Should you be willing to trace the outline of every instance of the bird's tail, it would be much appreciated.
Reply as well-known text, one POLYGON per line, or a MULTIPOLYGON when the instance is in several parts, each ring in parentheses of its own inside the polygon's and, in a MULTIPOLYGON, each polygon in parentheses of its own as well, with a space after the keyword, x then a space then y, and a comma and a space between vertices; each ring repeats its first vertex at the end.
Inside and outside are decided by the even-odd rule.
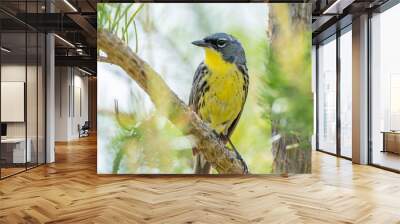
MULTIPOLYGON (((196 153, 194 156, 194 173, 197 174, 210 174, 211 164, 205 160, 204 156, 200 153, 196 153)), ((197 149, 193 149, 194 153, 196 150, 197 149)))

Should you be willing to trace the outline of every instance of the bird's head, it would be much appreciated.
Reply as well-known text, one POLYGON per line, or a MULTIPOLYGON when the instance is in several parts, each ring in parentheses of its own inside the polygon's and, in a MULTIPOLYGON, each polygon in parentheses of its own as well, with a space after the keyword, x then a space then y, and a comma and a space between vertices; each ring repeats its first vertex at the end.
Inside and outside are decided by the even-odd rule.
POLYGON ((204 48, 206 53, 206 61, 208 57, 221 57, 225 61, 231 63, 242 64, 246 64, 245 52, 240 42, 232 36, 228 34, 224 33, 215 33, 200 40, 194 41, 191 43, 197 46, 204 48))

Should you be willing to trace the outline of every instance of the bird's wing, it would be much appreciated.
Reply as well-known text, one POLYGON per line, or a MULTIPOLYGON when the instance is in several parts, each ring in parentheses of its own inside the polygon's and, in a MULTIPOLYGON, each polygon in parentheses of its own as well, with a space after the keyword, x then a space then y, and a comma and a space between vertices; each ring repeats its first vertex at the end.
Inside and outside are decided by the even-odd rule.
MULTIPOLYGON (((208 75, 208 69, 206 65, 202 62, 203 63, 200 63, 194 75, 191 91, 189 99, 189 105, 193 111, 198 112, 199 106, 199 102, 201 97, 201 93, 205 91, 201 89, 206 87, 206 83, 204 79, 203 78, 207 73, 208 75)), ((196 147, 192 148, 193 155, 195 155, 198 153, 196 147)))
POLYGON ((249 83, 249 79, 247 66, 244 64, 237 64, 238 68, 242 73, 244 77, 244 86, 243 86, 245 93, 241 109, 237 116, 228 129, 227 134, 227 136, 229 139, 234 130, 241 116, 248 93, 249 83))
POLYGON ((207 88, 207 85, 204 79, 202 78, 208 73, 208 69, 206 65, 202 62, 203 63, 200 63, 194 75, 191 92, 190 94, 189 101, 189 105, 197 114, 198 109, 198 105, 201 95, 204 91, 204 88, 207 88))

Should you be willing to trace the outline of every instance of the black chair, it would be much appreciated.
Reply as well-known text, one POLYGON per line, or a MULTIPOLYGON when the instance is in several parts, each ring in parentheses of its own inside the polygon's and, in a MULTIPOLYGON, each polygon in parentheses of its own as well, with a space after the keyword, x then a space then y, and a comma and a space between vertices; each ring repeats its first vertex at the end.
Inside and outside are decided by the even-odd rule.
POLYGON ((90 125, 89 121, 85 121, 84 125, 80 127, 80 125, 78 125, 79 134, 79 138, 83 137, 87 137, 89 134, 90 125))

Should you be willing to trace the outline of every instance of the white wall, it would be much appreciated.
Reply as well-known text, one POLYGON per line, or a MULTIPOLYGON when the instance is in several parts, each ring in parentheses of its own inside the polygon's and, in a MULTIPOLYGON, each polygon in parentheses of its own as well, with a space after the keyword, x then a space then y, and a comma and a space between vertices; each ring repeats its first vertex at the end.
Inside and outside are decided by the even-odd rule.
POLYGON ((69 110, 68 112, 69 105, 68 101, 70 96, 68 96, 70 80, 69 71, 69 67, 56 67, 55 70, 55 141, 64 141, 68 140, 68 124, 69 110))
MULTIPOLYGON (((36 75, 36 67, 30 66, 25 67, 25 65, 11 64, 6 64, 1 66, 1 82, 12 82, 16 81, 21 82, 26 82, 25 78, 26 74, 26 68, 29 75, 34 72, 36 75)), ((7 137, 25 137, 25 122, 7 122, 7 137)), ((27 97, 28 95, 27 103, 31 103, 33 101, 32 97, 36 99, 36 89, 28 88, 27 97)), ((36 124, 36 113, 27 113, 28 122, 35 121, 36 124)), ((32 80, 28 80, 30 85, 36 85, 36 80, 32 84, 32 80)), ((36 103, 33 105, 27 105, 36 108, 36 103)), ((33 125, 28 125, 28 128, 33 127, 33 125)), ((8 108, 1 108, 1 110, 5 110, 8 108)), ((28 129, 28 138, 30 133, 28 129)), ((36 126, 34 128, 36 131, 36 126)))
MULTIPOLYGON (((25 73, 26 75, 25 69, 26 69, 25 65, 13 65, 9 64, 11 65, 2 65, 1 68, 1 81, 18 81, 25 82, 25 73)), ((23 122, 10 122, 12 123, 7 123, 7 137, 25 137, 25 123, 23 122)), ((1 110, 5 110, 7 108, 1 108, 1 110)))
POLYGON ((67 141, 79 138, 78 125, 83 125, 88 119, 88 78, 81 72, 77 69, 72 67, 56 67, 55 100, 55 140, 58 141, 67 141))
POLYGON ((73 86, 74 84, 74 94, 76 94, 72 97, 75 99, 74 103, 73 114, 73 118, 71 121, 72 128, 70 134, 75 137, 78 137, 79 133, 77 128, 78 124, 83 125, 85 121, 88 121, 88 77, 86 76, 84 77, 80 75, 83 73, 76 74, 77 69, 76 71, 75 69, 74 81, 73 86))

